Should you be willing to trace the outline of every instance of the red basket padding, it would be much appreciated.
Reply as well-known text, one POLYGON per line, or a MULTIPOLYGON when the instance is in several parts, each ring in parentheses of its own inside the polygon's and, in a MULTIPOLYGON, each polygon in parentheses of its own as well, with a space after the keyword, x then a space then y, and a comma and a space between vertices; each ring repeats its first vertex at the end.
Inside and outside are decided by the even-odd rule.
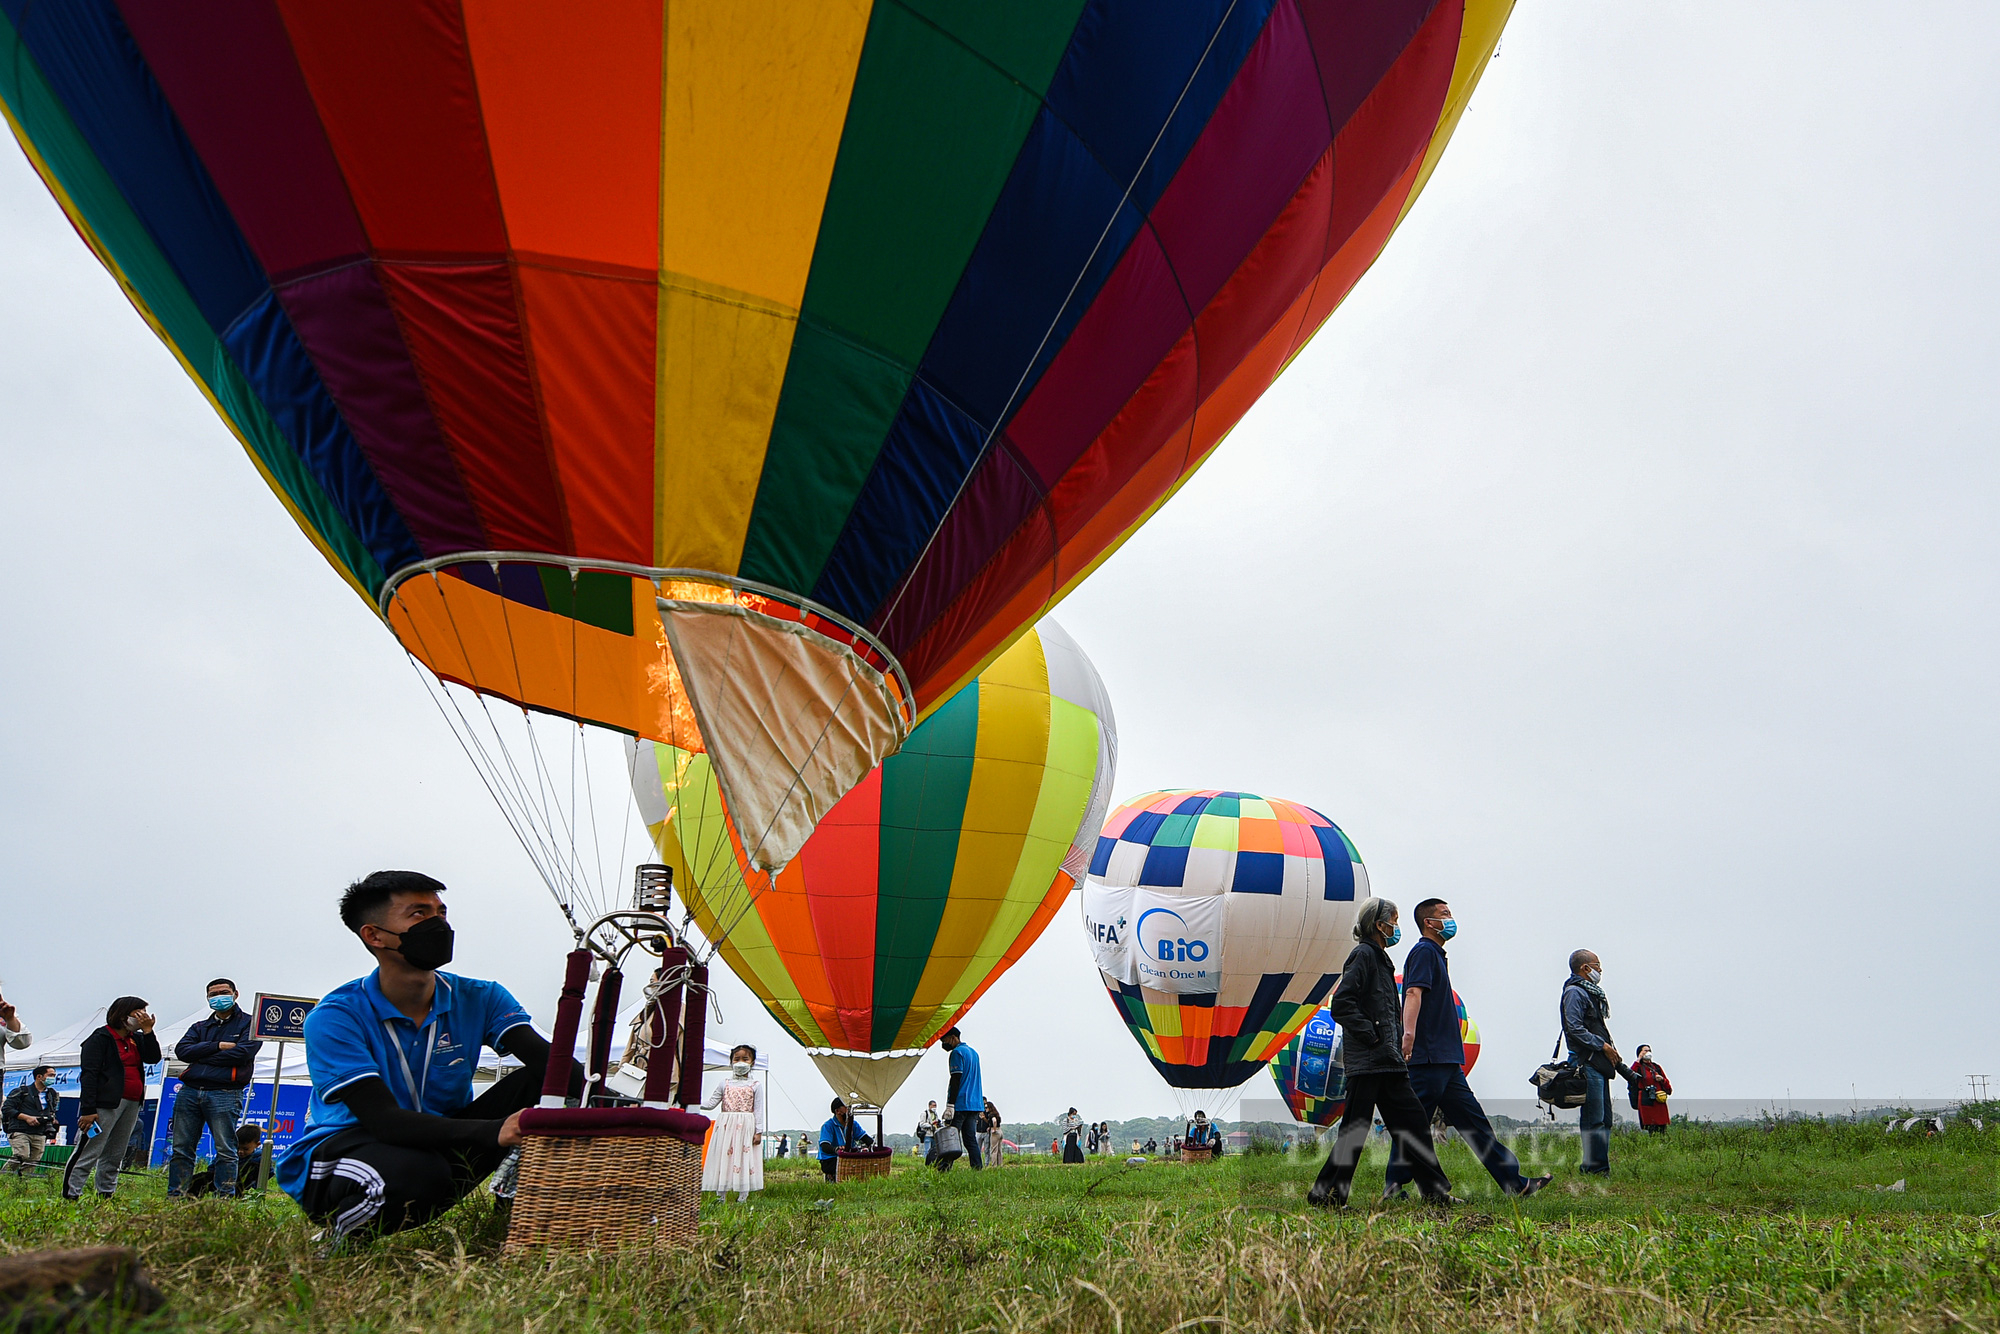
POLYGON ((691 1145, 702 1145, 710 1125, 709 1118, 676 1108, 602 1107, 598 1108, 529 1108, 521 1113, 520 1129, 525 1134, 560 1137, 607 1136, 636 1137, 671 1137, 691 1145))

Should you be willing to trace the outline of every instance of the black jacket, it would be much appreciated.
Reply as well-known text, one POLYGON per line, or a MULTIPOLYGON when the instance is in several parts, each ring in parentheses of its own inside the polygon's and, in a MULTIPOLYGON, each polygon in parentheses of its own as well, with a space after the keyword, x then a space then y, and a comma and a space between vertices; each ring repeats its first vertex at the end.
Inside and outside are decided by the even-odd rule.
POLYGON ((175 1057, 188 1064, 181 1076, 183 1084, 199 1089, 240 1089, 248 1084, 261 1043, 251 1037, 251 1016, 239 1005, 222 1014, 215 1014, 192 1025, 176 1046, 175 1057), (218 1045, 223 1042, 235 1043, 232 1048, 223 1051, 218 1045))
POLYGON ((60 1094, 52 1084, 45 1092, 38 1092, 31 1081, 23 1084, 5 1097, 4 1105, 0 1105, 0 1127, 7 1135, 22 1134, 51 1137, 58 1133, 56 1123, 60 1094), (24 1114, 41 1118, 40 1124, 30 1126, 18 1119, 24 1114))
POLYGON ((1394 966, 1383 948, 1366 943, 1357 943, 1345 962, 1327 1009, 1343 1030, 1344 1067, 1349 1076, 1402 1071, 1407 1069, 1402 1052, 1402 1012, 1394 977, 1394 966))
MULTIPOLYGON (((100 1026, 82 1041, 80 1052, 79 1116, 115 1109, 123 1099, 125 1069, 118 1053, 117 1043, 108 1028, 100 1026)), ((142 1065, 160 1063, 163 1057, 156 1037, 150 1031, 132 1034, 142 1065)))

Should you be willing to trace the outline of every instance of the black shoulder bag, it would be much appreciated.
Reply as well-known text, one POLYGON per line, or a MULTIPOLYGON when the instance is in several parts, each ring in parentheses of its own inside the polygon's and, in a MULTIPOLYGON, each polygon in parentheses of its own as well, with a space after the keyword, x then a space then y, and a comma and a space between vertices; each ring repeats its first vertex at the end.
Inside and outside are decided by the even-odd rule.
POLYGON ((1559 1031, 1557 1042, 1551 1054, 1551 1061, 1538 1067, 1530 1077, 1530 1083, 1536 1088, 1538 1100, 1548 1106, 1552 1114, 1555 1109, 1573 1109, 1581 1106, 1586 1101, 1588 1082, 1581 1068, 1567 1060, 1559 1061, 1555 1059, 1562 1049, 1563 1037, 1559 1031))

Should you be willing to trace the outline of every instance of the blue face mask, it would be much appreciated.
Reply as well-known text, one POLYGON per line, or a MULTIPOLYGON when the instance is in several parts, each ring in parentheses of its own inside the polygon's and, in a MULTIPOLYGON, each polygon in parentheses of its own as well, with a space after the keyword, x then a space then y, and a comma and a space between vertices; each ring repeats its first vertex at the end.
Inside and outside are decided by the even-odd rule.
POLYGON ((1391 930, 1386 942, 1386 946, 1396 946, 1400 941, 1401 937, 1400 926, 1391 927, 1391 930))
POLYGON ((226 1011, 233 1007, 235 1002, 235 996, 227 994, 208 997, 208 1003, 212 1011, 219 1013, 226 1011))
POLYGON ((1456 935, 1456 923, 1454 918, 1446 918, 1438 929, 1441 937, 1448 942, 1456 935))

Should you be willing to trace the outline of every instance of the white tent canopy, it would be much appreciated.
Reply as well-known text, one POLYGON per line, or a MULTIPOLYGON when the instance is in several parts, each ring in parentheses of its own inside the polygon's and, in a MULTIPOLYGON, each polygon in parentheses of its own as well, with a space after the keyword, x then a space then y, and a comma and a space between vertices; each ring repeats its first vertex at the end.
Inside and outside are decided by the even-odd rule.
POLYGON ((87 1035, 105 1022, 106 1007, 99 1007, 86 1018, 38 1036, 29 1047, 4 1053, 9 1069, 30 1069, 44 1064, 62 1068, 74 1067, 80 1063, 80 1044, 87 1035))
MULTIPOLYGON (((65 1070, 79 1066, 81 1042, 105 1023, 106 1009, 100 1006, 86 1017, 37 1037, 29 1047, 6 1052, 8 1070, 19 1071, 45 1064, 65 1070)), ((187 1030, 211 1015, 206 1007, 171 1021, 160 1021, 154 1030, 170 1073, 177 1075, 181 1065, 173 1050, 187 1030)), ((310 1083, 309 1056, 303 1043, 286 1043, 281 1081, 287 1085, 310 1083)), ((266 1041, 257 1055, 253 1073, 254 1083, 267 1084, 277 1075, 278 1043, 266 1041)), ((706 1070, 728 1069, 730 1044, 719 1039, 705 1041, 704 1064, 706 1070)), ((480 1078, 490 1078, 499 1072, 520 1066, 518 1061, 486 1049, 479 1060, 480 1078)), ((631 1020, 645 1002, 640 1001, 619 1016, 611 1051, 614 1061, 622 1058, 631 1020)), ((758 1071, 769 1070, 769 1057, 760 1051, 754 1063, 758 1071)), ((586 1035, 580 1033, 577 1056, 581 1059, 586 1035)))

